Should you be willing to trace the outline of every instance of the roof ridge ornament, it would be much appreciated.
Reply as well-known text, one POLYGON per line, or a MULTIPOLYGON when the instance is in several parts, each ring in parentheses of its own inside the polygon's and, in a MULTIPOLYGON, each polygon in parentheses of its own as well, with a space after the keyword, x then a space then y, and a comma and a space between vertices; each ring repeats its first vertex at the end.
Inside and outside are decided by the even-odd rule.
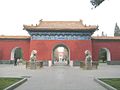
POLYGON ((40 19, 39 21, 39 25, 42 23, 43 19, 40 19))
POLYGON ((40 19, 39 22, 42 22, 43 20, 44 19, 40 19))

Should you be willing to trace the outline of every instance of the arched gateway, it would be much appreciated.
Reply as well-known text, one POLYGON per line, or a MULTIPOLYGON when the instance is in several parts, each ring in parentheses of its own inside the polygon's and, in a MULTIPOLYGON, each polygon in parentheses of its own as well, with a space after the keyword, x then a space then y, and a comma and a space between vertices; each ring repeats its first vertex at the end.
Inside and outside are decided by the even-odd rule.
POLYGON ((62 44, 60 44, 56 45, 53 49, 53 51, 52 55, 53 53, 52 64, 55 65, 69 65, 70 61, 70 51, 68 47, 66 45, 62 44))
POLYGON ((78 21, 44 21, 40 20, 39 24, 33 25, 24 25, 24 29, 28 31, 28 32, 31 36, 30 47, 30 51, 35 50, 37 50, 37 59, 46 62, 50 66, 54 65, 58 63, 64 65, 64 64, 72 66, 78 62, 78 61, 86 59, 84 54, 85 50, 89 50, 92 51, 91 36, 97 28, 97 26, 87 26, 83 24, 82 20, 78 21))

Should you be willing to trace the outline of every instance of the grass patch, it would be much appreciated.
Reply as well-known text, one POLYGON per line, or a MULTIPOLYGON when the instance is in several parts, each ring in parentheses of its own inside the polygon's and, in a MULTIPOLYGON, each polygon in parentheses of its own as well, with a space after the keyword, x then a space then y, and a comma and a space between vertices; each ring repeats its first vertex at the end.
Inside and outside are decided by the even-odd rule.
POLYGON ((118 90, 120 90, 120 78, 104 78, 102 79, 98 79, 104 82, 117 89, 118 90))
POLYGON ((22 78, 5 78, 7 77, 3 78, 5 77, 0 77, 0 90, 2 90, 11 85, 15 83, 16 82, 20 81, 22 78))

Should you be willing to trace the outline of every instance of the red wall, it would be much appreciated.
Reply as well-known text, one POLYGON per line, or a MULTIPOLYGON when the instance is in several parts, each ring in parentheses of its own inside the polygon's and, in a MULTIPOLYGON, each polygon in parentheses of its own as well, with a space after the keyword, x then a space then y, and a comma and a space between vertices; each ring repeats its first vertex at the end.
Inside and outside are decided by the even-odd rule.
POLYGON ((85 50, 90 50, 92 53, 92 49, 91 45, 92 47, 91 43, 91 40, 32 40, 30 43, 30 51, 35 50, 37 50, 38 54, 37 52, 37 59, 40 60, 52 60, 52 56, 53 50, 56 45, 63 44, 69 48, 70 52, 70 60, 84 60, 85 58, 85 53, 84 55, 85 50))
POLYGON ((0 60, 10 60, 11 56, 11 52, 13 48, 18 47, 20 47, 22 50, 23 54, 23 58, 27 60, 29 59, 29 54, 30 44, 30 40, 0 40, 0 60))
POLYGON ((85 53, 84 55, 85 50, 90 50, 92 52, 92 56, 93 60, 98 60, 98 57, 99 51, 101 48, 105 48, 109 49, 109 50, 111 54, 111 60, 120 60, 120 41, 114 40, 115 41, 105 40, 91 40, 93 41, 89 40, 30 40, 32 41, 28 40, 0 40, 0 60, 10 60, 11 56, 11 52, 13 48, 18 47, 22 48, 23 54, 24 59, 29 60, 30 56, 30 52, 33 50, 37 50, 38 54, 37 52, 37 59, 40 60, 52 60, 53 49, 58 45, 62 44, 69 48, 70 52, 70 60, 85 60, 85 53))
POLYGON ((98 57, 99 51, 101 48, 105 48, 109 49, 111 56, 111 60, 120 60, 120 41, 114 41, 116 40, 112 41, 108 40, 107 41, 103 40, 105 41, 101 40, 103 41, 99 40, 92 40, 93 56, 93 60, 98 60, 98 57))

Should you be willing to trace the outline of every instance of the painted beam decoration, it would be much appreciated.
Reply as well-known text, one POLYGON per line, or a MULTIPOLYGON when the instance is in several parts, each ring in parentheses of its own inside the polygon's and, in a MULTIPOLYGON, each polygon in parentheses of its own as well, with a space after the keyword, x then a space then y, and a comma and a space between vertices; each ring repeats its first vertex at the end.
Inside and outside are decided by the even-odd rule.
POLYGON ((31 40, 90 40, 91 38, 91 34, 93 33, 89 32, 29 32, 29 33, 31 36, 31 40))

